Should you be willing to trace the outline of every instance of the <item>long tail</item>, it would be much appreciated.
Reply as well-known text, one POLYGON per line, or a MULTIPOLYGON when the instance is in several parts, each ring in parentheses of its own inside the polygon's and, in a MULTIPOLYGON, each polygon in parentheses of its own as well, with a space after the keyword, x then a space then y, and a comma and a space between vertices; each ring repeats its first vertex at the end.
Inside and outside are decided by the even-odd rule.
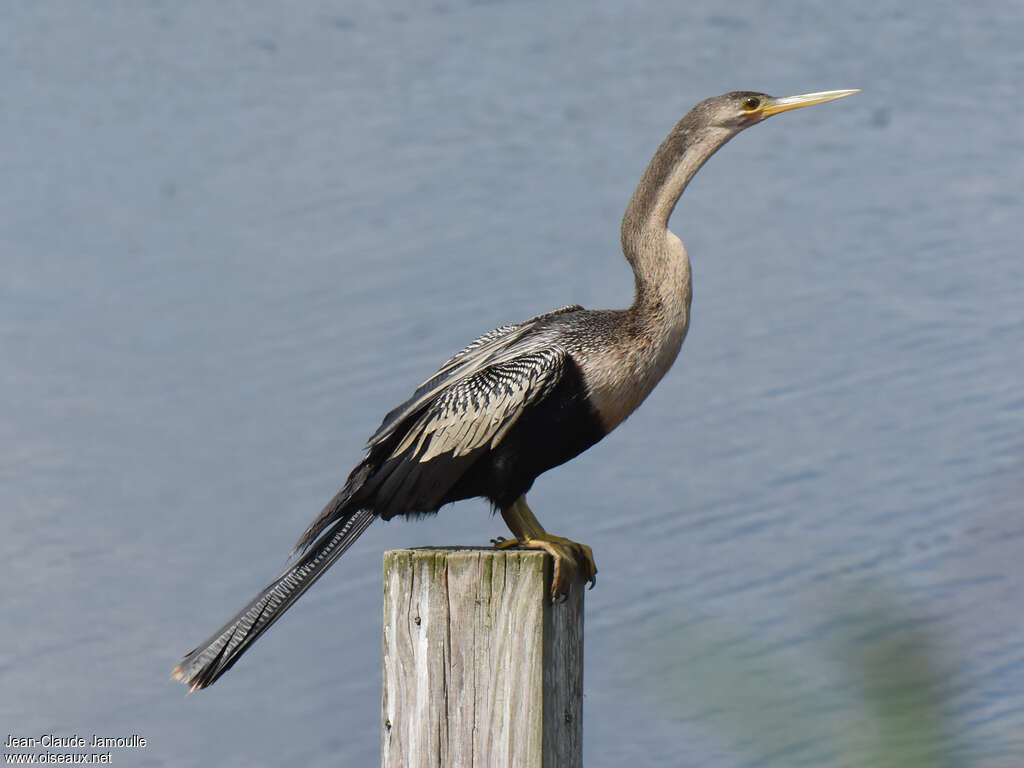
POLYGON ((193 691, 210 686, 235 663, 256 639, 274 623, 349 547, 366 529, 376 517, 372 510, 356 510, 339 514, 335 522, 309 546, 308 550, 283 573, 266 587, 235 616, 205 642, 188 653, 172 673, 172 677, 188 686, 193 691))

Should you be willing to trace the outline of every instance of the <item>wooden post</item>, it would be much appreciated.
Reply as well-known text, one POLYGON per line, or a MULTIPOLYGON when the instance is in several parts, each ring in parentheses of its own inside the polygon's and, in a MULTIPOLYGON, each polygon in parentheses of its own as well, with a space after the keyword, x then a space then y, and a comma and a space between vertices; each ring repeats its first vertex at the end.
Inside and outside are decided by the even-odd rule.
POLYGON ((384 598, 382 734, 382 768, 582 768, 582 701, 583 585, 574 585, 565 602, 551 604, 551 558, 544 552, 466 548, 388 550, 384 556, 384 598))

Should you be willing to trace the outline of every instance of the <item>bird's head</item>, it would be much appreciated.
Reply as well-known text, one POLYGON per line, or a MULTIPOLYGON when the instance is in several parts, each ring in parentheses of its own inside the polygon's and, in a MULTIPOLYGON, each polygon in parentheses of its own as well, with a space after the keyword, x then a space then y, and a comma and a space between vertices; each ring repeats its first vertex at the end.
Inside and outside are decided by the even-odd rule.
POLYGON ((667 227, 669 217, 690 180, 710 157, 729 140, 744 129, 782 112, 835 100, 859 92, 859 89, 827 91, 779 98, 762 93, 749 91, 731 92, 702 101, 682 117, 659 147, 642 178, 624 216, 622 227, 623 246, 628 258, 636 258, 636 234, 651 228, 667 227))
POLYGON ((708 99, 697 106, 693 112, 701 112, 706 125, 723 128, 736 132, 760 122, 769 117, 782 112, 835 100, 859 92, 858 89, 819 92, 779 98, 762 93, 746 91, 737 91, 708 99))

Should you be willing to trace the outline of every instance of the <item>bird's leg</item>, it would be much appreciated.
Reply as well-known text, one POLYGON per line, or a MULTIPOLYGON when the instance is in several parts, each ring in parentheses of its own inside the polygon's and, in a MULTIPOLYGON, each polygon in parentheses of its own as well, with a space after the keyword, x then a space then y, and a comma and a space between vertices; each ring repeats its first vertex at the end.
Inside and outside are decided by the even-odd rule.
POLYGON ((552 596, 555 600, 567 593, 569 579, 574 575, 595 585, 597 570, 591 548, 563 537, 548 534, 527 505, 525 495, 520 497, 509 507, 501 509, 502 517, 516 538, 512 539, 495 541, 495 547, 503 549, 514 547, 542 550, 551 555, 554 561, 552 596))

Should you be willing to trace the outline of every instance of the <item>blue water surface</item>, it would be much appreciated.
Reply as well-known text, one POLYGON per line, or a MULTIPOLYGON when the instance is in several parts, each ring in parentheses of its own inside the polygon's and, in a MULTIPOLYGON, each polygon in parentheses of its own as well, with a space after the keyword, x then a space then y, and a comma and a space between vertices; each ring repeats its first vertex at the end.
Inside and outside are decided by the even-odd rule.
POLYGON ((674 368, 637 413, 595 449, 537 481, 529 500, 549 529, 592 544, 602 575, 587 599, 585 757, 587 766, 862 766, 898 718, 898 765, 1020 766, 1024 752, 1024 301, 1022 260, 1024 15, 1018 3, 844 4, 821 2, 532 2, 32 2, 0 8, 0 563, 0 721, 8 734, 143 735, 147 747, 113 751, 120 766, 371 766, 379 763, 381 552, 400 546, 483 543, 505 530, 483 502, 460 502, 428 522, 379 524, 214 688, 189 697, 167 677, 175 663, 281 569, 294 539, 342 482, 380 418, 453 351, 484 330, 573 302, 594 308, 628 305, 633 280, 618 248, 618 222, 642 170, 671 125, 696 101, 733 88, 784 94, 862 87, 855 98, 782 116, 740 135, 691 184, 672 221, 694 260, 692 331, 674 368))

